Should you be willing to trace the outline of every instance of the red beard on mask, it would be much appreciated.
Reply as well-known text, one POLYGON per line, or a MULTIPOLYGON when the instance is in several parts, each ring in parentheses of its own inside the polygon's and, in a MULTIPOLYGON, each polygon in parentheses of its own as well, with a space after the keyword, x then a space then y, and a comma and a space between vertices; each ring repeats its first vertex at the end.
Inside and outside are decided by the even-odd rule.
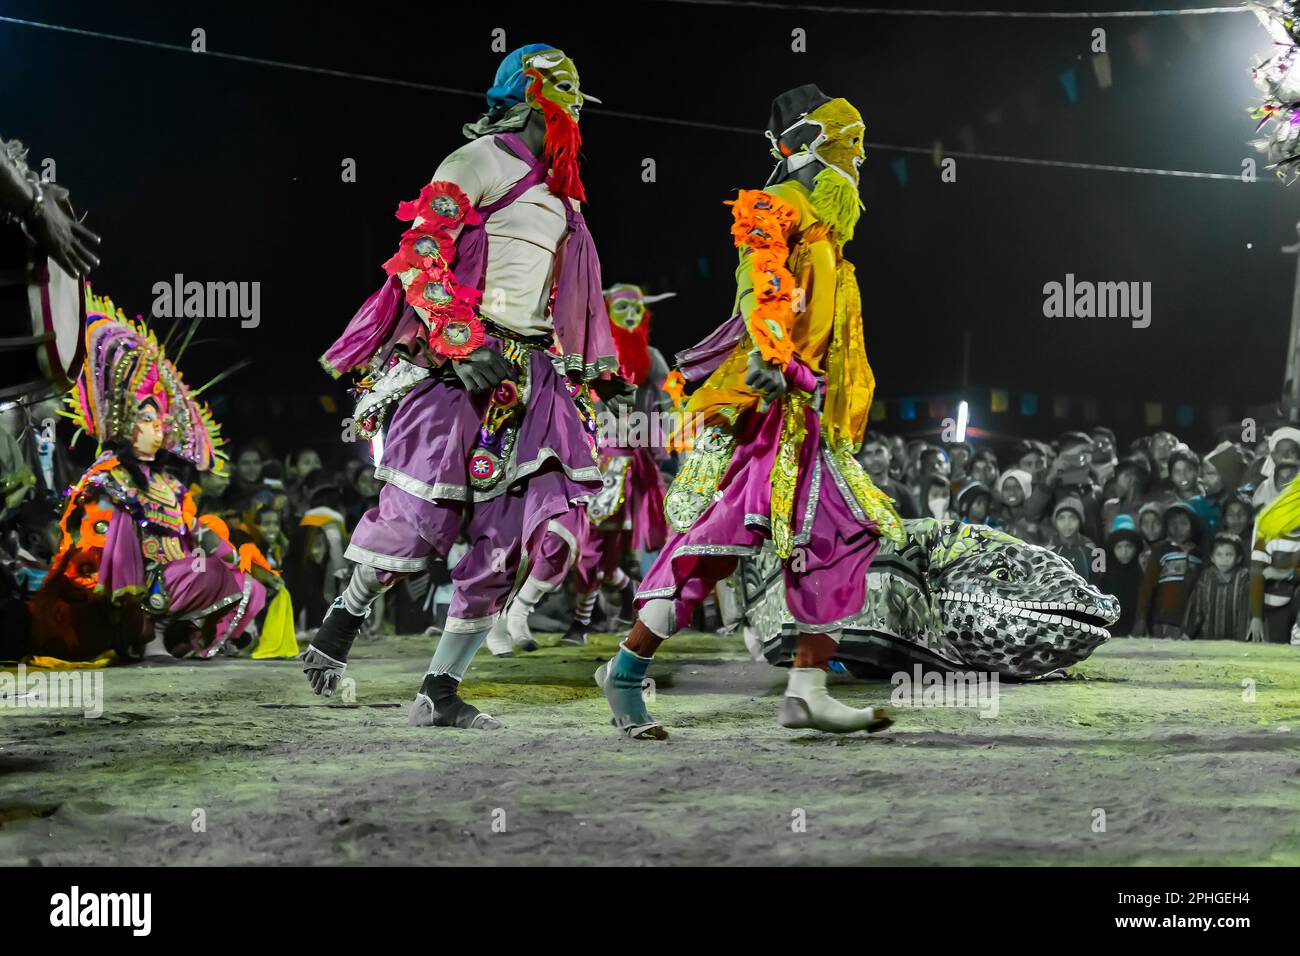
POLYGON ((614 321, 610 323, 616 351, 623 377, 633 385, 639 386, 647 380, 650 369, 650 359, 648 341, 650 330, 649 313, 648 309, 644 314, 642 322, 634 329, 628 329, 614 321))
POLYGON ((532 99, 542 111, 546 127, 544 147, 544 156, 551 170, 547 184, 551 192, 565 199, 572 198, 582 202, 586 201, 585 189, 580 179, 579 168, 579 152, 581 145, 581 135, 578 124, 561 106, 541 95, 541 77, 535 77, 529 92, 532 99))

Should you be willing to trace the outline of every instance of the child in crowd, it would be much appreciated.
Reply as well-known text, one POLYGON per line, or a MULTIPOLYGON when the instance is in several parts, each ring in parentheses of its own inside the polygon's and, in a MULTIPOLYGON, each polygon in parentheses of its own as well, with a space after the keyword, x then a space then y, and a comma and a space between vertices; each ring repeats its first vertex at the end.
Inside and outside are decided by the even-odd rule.
POLYGON ((965 481, 958 493, 956 501, 958 513, 963 523, 985 525, 990 524, 990 514, 991 492, 987 487, 976 481, 965 481))
POLYGON ((1055 533, 1051 550, 1065 558, 1085 580, 1091 581, 1093 574, 1092 567, 1094 544, 1081 534, 1084 518, 1084 506, 1081 500, 1072 496, 1067 496, 1058 503, 1053 512, 1053 521, 1055 533))
POLYGON ((982 449, 973 456, 969 468, 969 474, 972 479, 979 482, 989 489, 994 489, 999 473, 998 461, 996 456, 990 449, 982 449))
POLYGON ((1143 554, 1141 558, 1144 569, 1147 565, 1151 553, 1160 543, 1164 537, 1164 520, 1165 508, 1157 502, 1148 501, 1138 509, 1137 526, 1144 543, 1143 554))
POLYGON ((1249 501, 1243 497, 1237 496, 1228 499, 1223 508, 1223 530, 1233 534, 1243 541, 1251 540, 1254 517, 1249 501))
POLYGON ((1169 507, 1164 516, 1164 538, 1154 546, 1144 574, 1133 635, 1166 639, 1183 637, 1183 625, 1188 602, 1203 564, 1196 547, 1200 537, 1199 519, 1194 510, 1183 501, 1169 507))
POLYGON ((289 545, 288 537, 283 533, 281 513, 272 507, 263 507, 256 513, 254 526, 250 529, 252 540, 263 554, 272 568, 278 571, 282 570, 289 545))
POLYGON ((1004 472, 997 481, 996 488, 998 503, 995 514, 1000 526, 1012 535, 1032 544, 1043 544, 1046 538, 1041 524, 1028 515, 1027 502, 1033 488, 1033 479, 1031 473, 1021 468, 1012 468, 1004 472))
POLYGON ((1135 516, 1145 499, 1151 478, 1151 463, 1144 454, 1132 454, 1119 461, 1115 466, 1110 487, 1110 496, 1103 502, 1101 513, 1104 526, 1113 529, 1115 518, 1121 514, 1135 516))
POLYGON ((1214 536, 1209 567, 1200 574, 1188 604, 1183 634, 1188 639, 1246 640, 1248 635, 1250 604, 1250 572, 1246 566, 1244 545, 1239 537, 1227 532, 1220 532, 1214 536))
POLYGON ((1186 502, 1196 513, 1207 535, 1216 531, 1221 521, 1221 512, 1217 503, 1206 495, 1200 479, 1202 463, 1198 456, 1185 445, 1181 445, 1172 452, 1169 460, 1170 474, 1169 483, 1171 500, 1186 502))
POLYGON ((925 517, 932 517, 942 520, 955 517, 951 509, 951 487, 946 475, 931 473, 922 476, 921 485, 921 493, 925 517))
POLYGON ((1115 518, 1106 542, 1106 557, 1105 566, 1097 585, 1103 593, 1111 594, 1119 599, 1121 610, 1120 617, 1110 628, 1111 635, 1126 636, 1132 633, 1137 610, 1144 573, 1138 558, 1143 546, 1143 541, 1132 516, 1121 514, 1115 518))

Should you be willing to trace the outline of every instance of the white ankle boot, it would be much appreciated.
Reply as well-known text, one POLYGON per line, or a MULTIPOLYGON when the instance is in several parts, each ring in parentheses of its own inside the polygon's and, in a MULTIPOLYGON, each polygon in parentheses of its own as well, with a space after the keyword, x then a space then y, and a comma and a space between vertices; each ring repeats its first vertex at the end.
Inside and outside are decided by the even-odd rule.
POLYGON ((512 656, 512 646, 507 627, 507 613, 500 613, 497 618, 487 636, 485 642, 491 653, 497 657, 507 657, 512 656))
POLYGON ((884 708, 872 707, 861 709, 852 708, 830 697, 826 688, 827 672, 818 668, 791 668, 787 688, 779 710, 778 719, 781 726, 793 729, 809 728, 834 733, 848 733, 860 730, 879 731, 891 725, 892 720, 884 708))

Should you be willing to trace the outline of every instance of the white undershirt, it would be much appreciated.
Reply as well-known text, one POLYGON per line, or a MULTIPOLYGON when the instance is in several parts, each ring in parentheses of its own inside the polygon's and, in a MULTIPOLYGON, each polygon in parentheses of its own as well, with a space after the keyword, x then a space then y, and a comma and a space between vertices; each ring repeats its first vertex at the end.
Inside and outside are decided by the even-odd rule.
MULTIPOLYGON (((506 329, 526 335, 550 334, 553 326, 547 311, 557 253, 567 229, 563 201, 541 183, 534 186, 488 220, 486 228, 488 240, 485 286, 480 313, 506 329)), ((485 136, 466 144, 449 155, 437 169, 432 180, 456 182, 475 207, 487 205, 504 196, 530 169, 526 163, 497 146, 493 136, 485 136)))

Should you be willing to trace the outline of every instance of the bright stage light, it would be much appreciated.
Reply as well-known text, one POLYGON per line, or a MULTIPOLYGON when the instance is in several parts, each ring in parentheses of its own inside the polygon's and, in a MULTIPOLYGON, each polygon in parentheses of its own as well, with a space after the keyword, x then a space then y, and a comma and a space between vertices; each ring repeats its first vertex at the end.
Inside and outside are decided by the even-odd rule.
POLYGON ((956 442, 960 443, 965 441, 965 437, 968 418, 968 402, 964 400, 959 403, 956 433, 956 442))

